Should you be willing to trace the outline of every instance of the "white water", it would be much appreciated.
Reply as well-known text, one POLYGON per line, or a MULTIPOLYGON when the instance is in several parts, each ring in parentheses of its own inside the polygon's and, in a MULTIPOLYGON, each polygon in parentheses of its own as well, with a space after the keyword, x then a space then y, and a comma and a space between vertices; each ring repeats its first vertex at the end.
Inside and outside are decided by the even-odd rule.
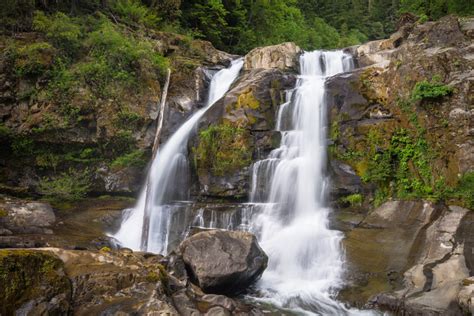
POLYGON ((158 151, 149 171, 149 189, 145 186, 135 207, 124 211, 124 217, 119 231, 113 236, 122 246, 137 250, 144 250, 157 253, 166 253, 168 248, 170 228, 172 224, 174 206, 172 202, 185 200, 189 198, 188 180, 189 176, 187 156, 187 145, 188 139, 195 126, 206 110, 218 100, 223 97, 237 77, 243 65, 243 60, 239 59, 232 62, 231 66, 216 73, 211 80, 207 105, 191 116, 170 138, 158 151), (141 249, 144 244, 142 240, 145 216, 149 216, 150 222, 148 240, 145 244, 145 249, 141 249))
POLYGON ((330 211, 326 203, 328 181, 325 171, 326 166, 327 128, 325 98, 325 84, 326 78, 352 69, 352 58, 341 51, 327 52, 316 51, 304 53, 300 58, 301 72, 294 90, 287 94, 288 101, 281 105, 277 118, 277 128, 282 134, 280 147, 272 151, 268 158, 255 163, 253 170, 251 202, 259 203, 263 209, 253 224, 253 229, 259 237, 260 244, 269 257, 269 264, 258 285, 264 295, 264 299, 280 307, 307 313, 315 313, 323 315, 335 315, 360 314, 364 312, 349 310, 340 303, 334 300, 333 296, 342 285, 344 257, 341 245, 342 233, 328 228, 328 215, 330 211))

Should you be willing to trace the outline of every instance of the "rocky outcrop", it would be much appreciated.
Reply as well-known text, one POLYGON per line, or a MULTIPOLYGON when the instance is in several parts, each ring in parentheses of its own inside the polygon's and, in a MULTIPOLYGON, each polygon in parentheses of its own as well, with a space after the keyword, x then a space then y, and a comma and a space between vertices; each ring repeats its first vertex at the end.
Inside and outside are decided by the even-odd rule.
POLYGON ((185 264, 194 281, 200 287, 207 293, 226 294, 236 294, 243 290, 253 283, 261 276, 267 265, 268 258, 258 244, 254 235, 250 233, 241 231, 229 231, 213 230, 198 233, 183 241, 179 248, 185 264))
POLYGON ((244 67, 245 70, 258 69, 267 69, 276 68, 284 70, 292 69, 297 71, 298 65, 298 59, 302 51, 295 43, 288 42, 282 44, 270 46, 256 48, 251 51, 245 56, 244 67))
POLYGON ((88 251, 66 250, 55 248, 42 248, 40 249, 20 250, 16 249, 0 251, 0 291, 2 303, 0 309, 3 314, 8 315, 16 313, 25 314, 72 314, 76 315, 117 314, 137 313, 147 315, 151 314, 170 315, 261 315, 259 311, 238 301, 219 295, 206 295, 198 288, 188 283, 185 269, 181 259, 172 256, 167 258, 157 255, 142 253, 135 253, 126 249, 115 251, 105 248, 100 251, 88 251))
MULTIPOLYGON (((425 171, 421 171, 419 162, 410 157, 407 178, 417 179, 426 186, 425 191, 434 194, 436 181, 452 188, 456 187, 460 177, 473 172, 474 159, 471 121, 474 109, 472 100, 473 88, 472 34, 468 31, 471 21, 449 16, 439 21, 422 24, 407 24, 389 39, 368 43, 350 49, 362 68, 332 78, 327 82, 329 115, 331 123, 331 153, 332 165, 348 164, 356 175, 367 180, 368 185, 353 189, 360 192, 373 191, 384 186, 382 182, 392 182, 392 189, 385 183, 386 196, 397 190, 414 190, 409 185, 400 189, 391 171, 379 170, 388 173, 377 183, 371 181, 378 177, 369 171, 376 165, 383 167, 383 154, 392 153, 398 137, 404 134, 408 142, 416 143, 419 147, 420 158, 425 161, 425 171), (425 84, 429 86, 443 86, 453 92, 443 96, 414 99, 414 90, 417 84, 425 84)), ((396 153, 391 156, 393 165, 400 155, 396 153)), ((334 182, 348 181, 346 174, 334 182)), ((342 175, 339 170, 334 170, 336 176, 342 175)))
POLYGON ((447 207, 424 201, 391 201, 384 204, 374 210, 355 228, 348 232, 347 237, 344 241, 351 272, 349 278, 353 285, 341 292, 341 297, 361 307, 367 300, 381 308, 408 314, 425 315, 459 315, 463 309, 470 308, 468 296, 473 294, 462 284, 469 285, 468 279, 472 273, 472 251, 473 233, 465 230, 468 225, 472 225, 473 215, 469 210, 454 206, 447 207))
POLYGON ((285 99, 285 91, 293 87, 296 79, 293 73, 277 69, 253 69, 243 73, 227 94, 207 111, 200 123, 198 134, 191 141, 191 152, 194 157, 195 184, 194 194, 204 198, 211 197, 238 199, 245 199, 249 193, 250 167, 253 162, 264 157, 278 145, 279 133, 275 131, 275 120, 278 107, 285 99))

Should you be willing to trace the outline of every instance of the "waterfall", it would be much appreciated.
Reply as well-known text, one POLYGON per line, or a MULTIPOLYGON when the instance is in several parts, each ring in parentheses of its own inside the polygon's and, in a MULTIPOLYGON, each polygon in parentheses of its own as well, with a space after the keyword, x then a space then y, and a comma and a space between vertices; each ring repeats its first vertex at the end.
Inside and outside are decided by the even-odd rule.
POLYGON ((340 243, 343 237, 342 233, 328 228, 328 215, 330 211, 327 205, 326 199, 328 180, 326 173, 327 117, 325 102, 325 84, 326 78, 352 69, 352 57, 340 51, 315 51, 304 53, 300 58, 301 73, 294 90, 287 92, 287 102, 281 105, 277 117, 277 129, 282 135, 280 147, 272 151, 266 159, 256 162, 253 166, 251 201, 262 210, 254 220, 252 229, 259 237, 259 242, 269 257, 269 264, 260 281, 258 286, 268 301, 280 307, 315 312, 325 315, 340 315, 363 312, 349 310, 333 299, 333 295, 342 284, 344 258, 340 243))
POLYGON ((219 71, 213 77, 210 84, 208 100, 206 106, 195 113, 182 125, 158 151, 149 171, 147 184, 143 190, 135 207, 124 211, 123 218, 119 231, 112 236, 123 246, 136 250, 144 250, 157 253, 166 253, 170 242, 170 229, 173 219, 173 215, 183 205, 176 205, 176 201, 184 201, 189 199, 189 178, 187 145, 190 134, 199 120, 210 106, 223 97, 237 77, 243 65, 243 59, 238 59, 233 61, 230 67, 219 71), (142 232, 147 226, 149 231, 142 232), (149 221, 149 225, 144 225, 145 221, 149 221), (146 236, 147 240, 142 239, 146 236))

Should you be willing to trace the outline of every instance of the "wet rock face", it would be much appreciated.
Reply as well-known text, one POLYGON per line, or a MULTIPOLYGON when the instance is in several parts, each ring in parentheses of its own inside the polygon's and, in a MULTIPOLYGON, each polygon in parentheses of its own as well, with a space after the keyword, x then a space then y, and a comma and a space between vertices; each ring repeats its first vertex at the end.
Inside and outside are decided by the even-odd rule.
POLYGON ((299 54, 301 54, 302 50, 292 42, 288 42, 282 44, 270 46, 256 48, 251 51, 245 56, 244 67, 245 70, 256 69, 268 69, 273 68, 297 70, 299 54))
POLYGON ((206 293, 227 294, 236 294, 243 290, 257 280, 266 268, 268 259, 266 255, 259 246, 255 237, 252 233, 237 231, 228 231, 212 230, 198 233, 183 241, 179 249, 188 270, 192 275, 194 280, 206 293))

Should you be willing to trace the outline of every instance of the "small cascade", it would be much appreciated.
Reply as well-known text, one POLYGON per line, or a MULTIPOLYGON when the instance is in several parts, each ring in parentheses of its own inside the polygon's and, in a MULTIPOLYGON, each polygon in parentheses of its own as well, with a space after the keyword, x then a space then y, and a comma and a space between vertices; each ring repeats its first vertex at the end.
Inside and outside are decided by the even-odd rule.
POLYGON ((259 283, 264 299, 280 307, 325 315, 333 315, 360 314, 365 312, 348 310, 332 296, 342 284, 344 258, 340 243, 343 236, 341 232, 328 229, 328 215, 330 211, 326 202, 328 179, 326 174, 327 120, 325 97, 325 78, 350 70, 352 66, 352 57, 340 51, 316 51, 304 53, 300 58, 301 74, 298 79, 295 89, 287 93, 287 101, 281 105, 277 117, 277 130, 281 132, 281 140, 280 147, 272 151, 267 158, 256 162, 253 166, 251 200, 260 211, 253 221, 252 229, 259 237, 260 244, 269 256, 269 265, 259 283))
POLYGON ((191 116, 170 138, 158 151, 149 171, 148 181, 139 198, 137 205, 132 209, 125 210, 120 230, 112 236, 123 246, 136 250, 140 250, 165 254, 174 239, 170 228, 189 222, 183 217, 189 216, 183 210, 183 203, 176 202, 189 200, 189 166, 187 148, 188 138, 199 120, 210 106, 223 97, 237 77, 243 65, 243 59, 233 60, 230 67, 222 70, 215 74, 210 83, 209 94, 207 105, 191 116))

